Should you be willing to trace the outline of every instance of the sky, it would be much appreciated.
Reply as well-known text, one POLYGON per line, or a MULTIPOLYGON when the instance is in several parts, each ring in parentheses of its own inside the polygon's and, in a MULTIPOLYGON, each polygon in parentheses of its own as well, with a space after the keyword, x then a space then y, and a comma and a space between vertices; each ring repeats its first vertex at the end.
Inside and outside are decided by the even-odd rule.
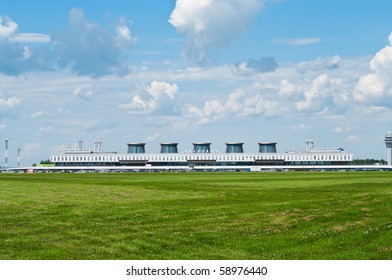
MULTIPOLYGON (((392 1, 380 0, 365 1, 317 0, 125 0, 98 1, 86 0, 54 1, 0 0, 0 139, 9 138, 9 166, 16 166, 17 150, 21 149, 21 166, 49 159, 50 155, 84 140, 84 148, 92 148, 94 140, 102 140, 102 150, 126 153, 128 142, 145 142, 147 152, 159 152, 159 142, 179 142, 179 152, 192 151, 192 142, 211 142, 212 151, 224 152, 225 142, 234 141, 244 142, 244 152, 257 152, 260 141, 276 141, 278 152, 304 149, 306 139, 314 139, 316 148, 342 148, 360 158, 386 159, 385 134, 392 129, 392 1)), ((0 152, 0 165, 4 165, 4 156, 0 152)))

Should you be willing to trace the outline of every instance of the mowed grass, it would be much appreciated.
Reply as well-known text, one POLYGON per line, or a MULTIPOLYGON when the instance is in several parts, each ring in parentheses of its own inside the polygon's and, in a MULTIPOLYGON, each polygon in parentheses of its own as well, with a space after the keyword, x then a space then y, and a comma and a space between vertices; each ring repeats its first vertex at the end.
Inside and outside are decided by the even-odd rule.
POLYGON ((207 259, 392 259, 392 173, 388 172, 278 172, 274 173, 169 173, 157 174, 135 173, 111 174, 0 174, 0 259, 207 259))

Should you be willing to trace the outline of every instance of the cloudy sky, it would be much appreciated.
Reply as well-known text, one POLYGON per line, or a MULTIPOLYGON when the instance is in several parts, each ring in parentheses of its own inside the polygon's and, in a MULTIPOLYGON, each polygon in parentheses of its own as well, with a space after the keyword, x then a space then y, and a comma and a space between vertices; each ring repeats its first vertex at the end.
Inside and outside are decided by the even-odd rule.
MULTIPOLYGON (((341 147, 354 154, 356 158, 387 158, 383 137, 392 126, 392 1, 380 0, 365 1, 317 0, 163 0, 102 1, 84 0, 54 1, 0 0, 0 139, 10 138, 9 165, 16 165, 17 148, 21 149, 21 163, 25 165, 45 159, 68 145, 77 146, 76 142, 83 139, 85 148, 93 148, 93 140, 103 140, 103 150, 126 152, 126 142, 147 142, 147 152, 159 152, 159 143, 165 141, 179 142, 179 151, 190 151, 194 141, 212 142, 212 150, 223 152, 225 141, 242 141, 246 152, 256 152, 259 141, 276 141, 281 152, 293 149, 304 149, 306 139, 313 139, 318 148, 341 147)), ((0 165, 5 163, 2 155, 0 165)))

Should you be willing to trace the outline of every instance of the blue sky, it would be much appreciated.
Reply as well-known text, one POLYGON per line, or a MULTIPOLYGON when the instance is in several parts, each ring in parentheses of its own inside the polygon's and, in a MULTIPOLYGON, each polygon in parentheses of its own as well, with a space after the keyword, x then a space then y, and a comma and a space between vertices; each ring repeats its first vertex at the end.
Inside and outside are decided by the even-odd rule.
POLYGON ((16 165, 16 149, 21 148, 22 165, 38 162, 68 145, 84 139, 86 148, 92 147, 95 139, 103 140, 103 150, 125 152, 127 142, 146 142, 148 152, 159 152, 159 143, 165 141, 179 142, 180 151, 191 150, 193 141, 212 141, 212 149, 223 153, 225 141, 244 141, 246 152, 256 152, 258 141, 277 141, 279 151, 304 148, 306 139, 314 139, 317 147, 341 147, 353 153, 356 158, 387 158, 383 138, 387 130, 392 130, 392 30, 392 1, 230 0, 208 0, 58 1, 0 1, 0 138, 10 137, 10 165, 16 165))

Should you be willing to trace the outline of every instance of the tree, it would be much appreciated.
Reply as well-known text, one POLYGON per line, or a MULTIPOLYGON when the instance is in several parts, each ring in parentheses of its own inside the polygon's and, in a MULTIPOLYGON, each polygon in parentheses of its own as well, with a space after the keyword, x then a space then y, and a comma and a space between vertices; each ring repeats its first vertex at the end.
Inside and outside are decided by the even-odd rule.
POLYGON ((355 159, 352 161, 352 165, 385 165, 388 163, 383 159, 379 159, 381 160, 375 159, 355 159))

